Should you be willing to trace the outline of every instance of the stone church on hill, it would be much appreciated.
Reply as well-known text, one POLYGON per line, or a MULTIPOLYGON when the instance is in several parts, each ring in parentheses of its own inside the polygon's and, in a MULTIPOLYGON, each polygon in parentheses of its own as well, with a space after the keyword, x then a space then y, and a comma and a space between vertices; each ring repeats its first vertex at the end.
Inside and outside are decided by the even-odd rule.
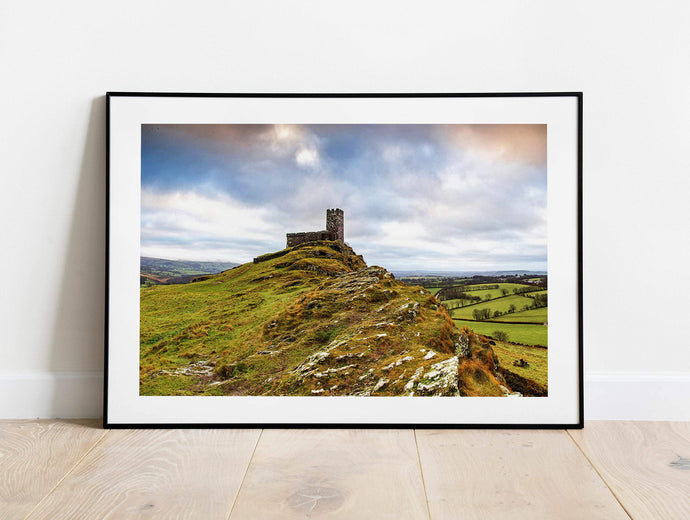
POLYGON ((286 247, 292 247, 307 242, 322 240, 330 240, 344 243, 344 211, 338 208, 333 209, 327 209, 326 214, 326 229, 321 231, 290 233, 286 233, 287 243, 286 247))

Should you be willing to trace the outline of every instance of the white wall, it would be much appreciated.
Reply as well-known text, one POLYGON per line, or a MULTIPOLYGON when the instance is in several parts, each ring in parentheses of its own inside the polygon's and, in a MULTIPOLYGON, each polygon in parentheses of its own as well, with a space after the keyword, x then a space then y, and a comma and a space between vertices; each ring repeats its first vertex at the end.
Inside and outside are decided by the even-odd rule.
POLYGON ((0 232, 0 417, 99 416, 103 360, 104 94, 106 90, 241 92, 437 92, 582 90, 585 94, 584 222, 585 226, 585 344, 588 418, 673 418, 690 420, 690 332, 685 320, 690 283, 689 197, 690 181, 690 5, 687 1, 617 2, 490 1, 486 2, 256 1, 252 2, 124 1, 103 3, 77 0, 26 2, 0 1, 0 232))

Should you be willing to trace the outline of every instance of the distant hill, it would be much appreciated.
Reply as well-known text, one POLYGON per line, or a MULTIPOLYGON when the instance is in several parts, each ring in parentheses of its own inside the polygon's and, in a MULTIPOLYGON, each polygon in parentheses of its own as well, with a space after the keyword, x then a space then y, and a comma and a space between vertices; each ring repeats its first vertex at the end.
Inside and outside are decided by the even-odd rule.
POLYGON ((445 277, 461 277, 484 276, 495 277, 519 275, 529 275, 542 276, 547 274, 546 271, 534 271, 517 269, 517 270, 483 271, 444 271, 422 270, 407 270, 395 271, 393 272, 396 277, 432 276, 445 277))
POLYGON ((311 242, 266 255, 235 268, 187 285, 142 287, 141 291, 140 358, 140 395, 212 395, 379 396, 405 395, 466 396, 501 396, 511 393, 488 339, 465 328, 457 329, 443 304, 425 288, 403 284, 384 268, 368 265, 350 247, 337 241, 311 242))
POLYGON ((140 284, 145 285, 153 284, 156 285, 160 284, 164 285, 188 283, 201 275, 217 274, 237 266, 237 263, 223 262, 206 262, 184 261, 145 257, 140 257, 140 284))

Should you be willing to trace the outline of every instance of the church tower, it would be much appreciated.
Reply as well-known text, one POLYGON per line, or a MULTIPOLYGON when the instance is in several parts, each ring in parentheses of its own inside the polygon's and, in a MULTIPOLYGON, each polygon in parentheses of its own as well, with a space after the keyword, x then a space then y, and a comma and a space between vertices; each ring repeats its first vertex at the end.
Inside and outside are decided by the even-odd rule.
POLYGON ((336 207, 336 209, 327 209, 326 222, 326 230, 331 234, 331 240, 337 241, 344 243, 344 211, 336 207))

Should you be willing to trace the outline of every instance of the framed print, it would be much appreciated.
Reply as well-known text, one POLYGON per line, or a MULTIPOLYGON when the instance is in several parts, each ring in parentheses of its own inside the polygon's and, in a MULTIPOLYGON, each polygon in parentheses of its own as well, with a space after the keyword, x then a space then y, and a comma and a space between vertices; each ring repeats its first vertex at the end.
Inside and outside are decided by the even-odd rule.
POLYGON ((107 307, 104 427, 190 427, 511 427, 573 428, 582 427, 581 217, 582 93, 418 94, 189 94, 117 92, 107 94, 107 307))

